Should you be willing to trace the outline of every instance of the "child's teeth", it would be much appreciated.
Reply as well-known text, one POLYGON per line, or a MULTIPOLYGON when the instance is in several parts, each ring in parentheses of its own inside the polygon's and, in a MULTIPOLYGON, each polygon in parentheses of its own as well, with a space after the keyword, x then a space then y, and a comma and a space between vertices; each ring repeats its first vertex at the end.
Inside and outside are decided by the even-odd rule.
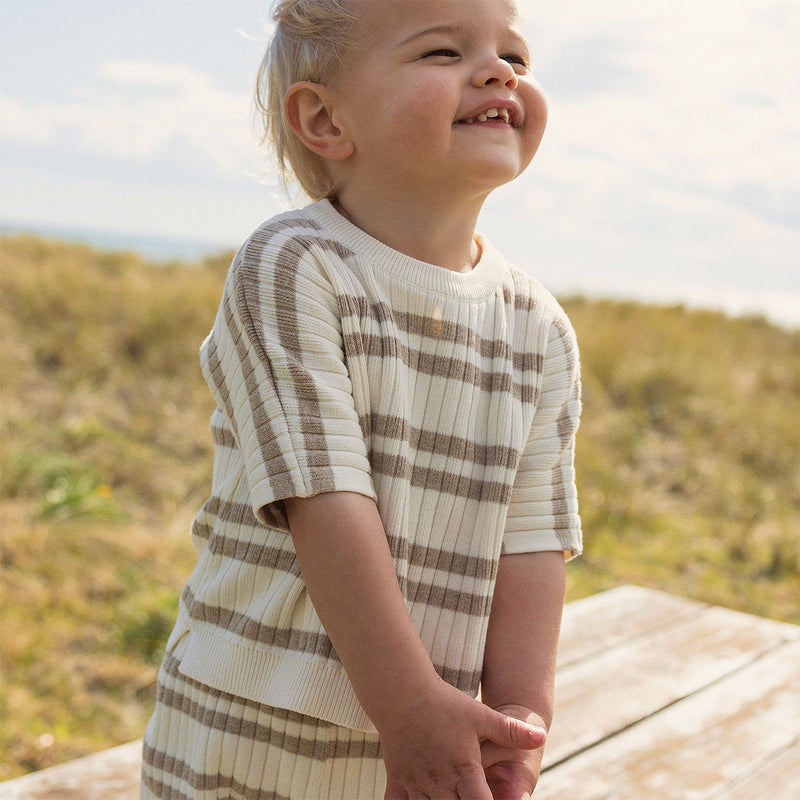
POLYGON ((509 123, 510 121, 510 114, 508 109, 502 108, 504 109, 491 108, 473 118, 464 119, 464 123, 469 124, 476 122, 485 122, 489 119, 501 118, 504 122, 509 123))

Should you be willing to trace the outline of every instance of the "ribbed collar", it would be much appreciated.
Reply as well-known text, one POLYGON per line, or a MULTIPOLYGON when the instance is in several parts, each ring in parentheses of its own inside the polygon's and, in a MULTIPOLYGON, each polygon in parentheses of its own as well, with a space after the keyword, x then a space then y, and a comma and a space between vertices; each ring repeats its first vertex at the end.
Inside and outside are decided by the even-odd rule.
POLYGON ((477 240, 481 248, 481 258, 469 273, 458 273, 446 268, 415 259, 382 243, 359 228, 338 212, 329 200, 323 199, 308 206, 303 210, 316 222, 333 237, 364 258, 385 275, 410 284, 420 290, 433 292, 461 299, 481 299, 493 294, 502 281, 507 268, 506 262, 485 237, 478 235, 477 240))

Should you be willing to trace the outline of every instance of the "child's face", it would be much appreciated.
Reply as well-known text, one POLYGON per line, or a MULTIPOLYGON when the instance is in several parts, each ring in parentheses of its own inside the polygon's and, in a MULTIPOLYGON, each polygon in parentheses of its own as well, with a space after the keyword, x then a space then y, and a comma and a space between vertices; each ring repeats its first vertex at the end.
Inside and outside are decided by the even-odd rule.
POLYGON ((547 113, 543 93, 529 72, 530 48, 517 28, 516 8, 512 0, 357 0, 360 17, 356 44, 329 83, 336 99, 333 121, 353 139, 354 155, 344 168, 343 187, 363 181, 389 192, 419 192, 455 199, 459 193, 484 194, 518 176, 533 158, 544 131, 547 113))

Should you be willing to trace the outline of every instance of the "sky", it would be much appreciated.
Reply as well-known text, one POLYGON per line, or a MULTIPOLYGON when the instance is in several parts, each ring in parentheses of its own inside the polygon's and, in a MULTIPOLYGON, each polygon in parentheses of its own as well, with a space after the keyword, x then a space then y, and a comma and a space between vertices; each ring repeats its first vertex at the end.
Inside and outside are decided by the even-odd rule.
MULTIPOLYGON (((791 326, 800 326, 800 72, 794 44, 800 40, 800 4, 791 0, 520 0, 525 32, 533 47, 533 72, 545 89, 551 109, 547 132, 534 162, 523 176, 492 194, 481 215, 480 228, 503 253, 558 294, 623 297, 759 313, 791 326)), ((0 225, 44 231, 67 228, 198 241, 212 250, 237 246, 262 221, 292 205, 275 179, 269 153, 259 146, 253 119, 252 89, 267 37, 270 0, 0 0, 0 225)))

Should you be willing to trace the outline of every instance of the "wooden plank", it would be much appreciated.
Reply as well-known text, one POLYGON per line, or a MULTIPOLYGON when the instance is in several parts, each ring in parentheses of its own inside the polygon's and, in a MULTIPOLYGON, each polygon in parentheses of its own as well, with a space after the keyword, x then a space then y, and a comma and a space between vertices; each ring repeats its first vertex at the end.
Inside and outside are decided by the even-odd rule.
MULTIPOLYGON (((782 751, 800 736, 800 693, 798 689, 798 666, 800 662, 800 638, 796 638, 721 680, 544 773, 536 794, 537 800, 563 800, 568 797, 588 800, 712 800, 728 785, 752 775, 767 759, 782 751)), ((770 797, 759 792, 754 797, 770 797)))
POLYGON ((559 670, 556 680, 556 712, 543 763, 547 767, 602 740, 742 667, 783 642, 797 636, 799 628, 716 607, 707 607, 700 614, 606 650, 591 659, 583 660, 559 670))
POLYGON ((0 784, 0 800, 138 800, 142 742, 136 741, 46 769, 0 784))
POLYGON ((699 613, 706 605, 670 595, 663 592, 632 585, 625 585, 569 603, 565 606, 558 657, 559 667, 563 667, 614 646, 699 613))
POLYGON ((800 738, 788 747, 770 758, 743 779, 732 784, 713 796, 712 800, 752 800, 756 798, 765 798, 765 800, 797 800, 800 796, 800 738))

